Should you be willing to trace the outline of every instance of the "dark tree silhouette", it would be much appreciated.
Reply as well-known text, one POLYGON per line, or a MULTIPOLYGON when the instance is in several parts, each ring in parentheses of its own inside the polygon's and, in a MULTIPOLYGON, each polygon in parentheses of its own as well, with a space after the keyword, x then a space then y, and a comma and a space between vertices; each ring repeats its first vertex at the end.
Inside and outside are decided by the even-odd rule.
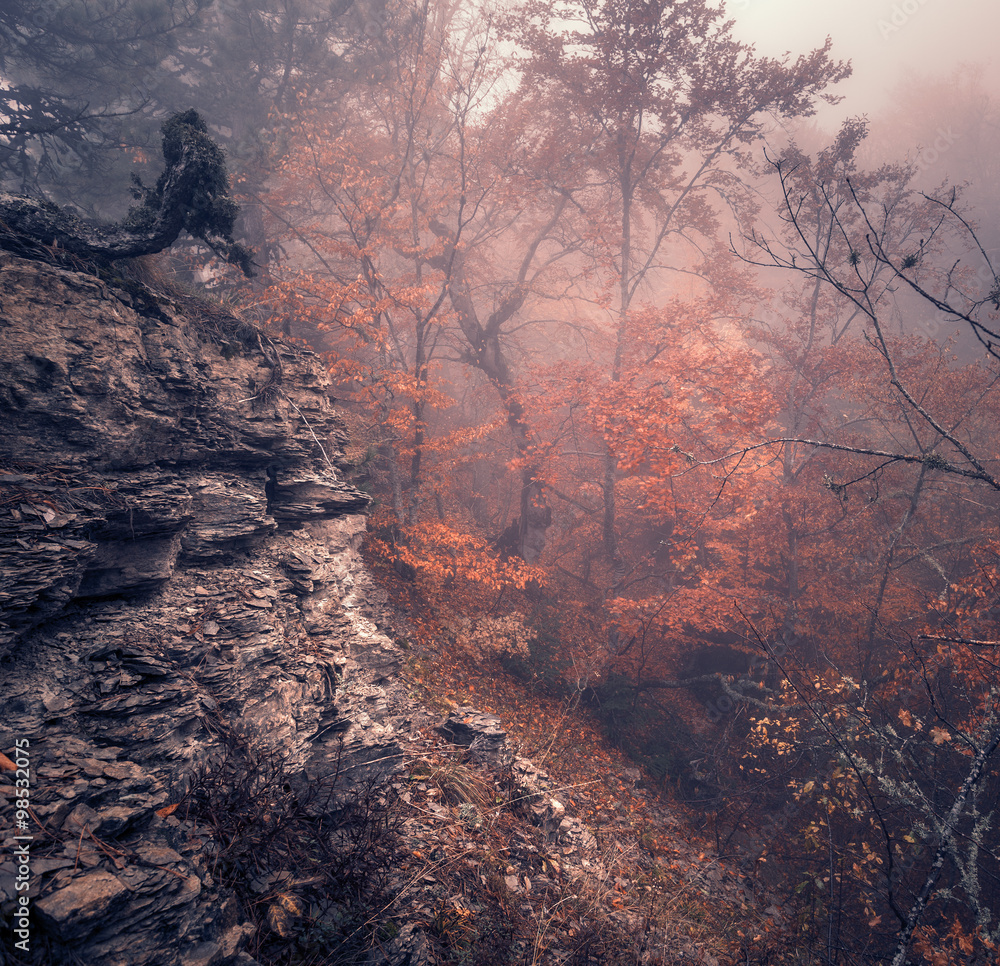
POLYGON ((231 238, 239 207, 230 195, 230 185, 223 152, 208 134, 207 124, 194 109, 172 115, 163 125, 162 150, 166 166, 154 187, 147 188, 136 178, 134 192, 138 202, 120 223, 101 225, 87 223, 73 211, 54 204, 8 194, 0 194, 0 246, 17 251, 26 251, 40 243, 80 257, 112 259, 127 258, 159 252, 173 244, 184 230, 228 262, 239 266, 246 276, 253 276, 251 251, 231 238))

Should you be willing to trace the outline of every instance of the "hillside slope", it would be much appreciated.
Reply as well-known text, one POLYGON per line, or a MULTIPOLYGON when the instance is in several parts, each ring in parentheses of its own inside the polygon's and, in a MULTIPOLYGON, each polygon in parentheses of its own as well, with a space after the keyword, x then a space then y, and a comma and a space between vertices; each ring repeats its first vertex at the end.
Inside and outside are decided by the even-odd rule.
MULTIPOLYGON (((0 643, 5 712, 0 722, 0 900, 5 921, 27 924, 4 932, 1 962, 211 966, 233 963, 596 963, 714 961, 735 941, 746 906, 733 876, 704 854, 677 873, 615 827, 588 827, 575 817, 564 784, 513 753, 500 720, 461 707, 448 716, 419 702, 399 670, 405 656, 383 631, 391 617, 358 556, 368 498, 347 482, 346 438, 326 374, 311 352, 276 341, 209 302, 0 253, 0 643), (716 921, 733 927, 730 935, 712 936, 716 921)), ((667 820, 649 801, 650 821, 667 820)))

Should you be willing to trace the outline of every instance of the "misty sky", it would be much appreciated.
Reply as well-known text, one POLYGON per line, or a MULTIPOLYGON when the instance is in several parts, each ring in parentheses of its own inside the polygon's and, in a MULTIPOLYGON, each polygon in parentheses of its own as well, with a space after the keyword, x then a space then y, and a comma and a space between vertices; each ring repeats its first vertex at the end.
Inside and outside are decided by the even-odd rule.
POLYGON ((822 44, 828 34, 834 39, 834 52, 839 58, 853 60, 854 76, 836 89, 847 98, 823 119, 836 123, 848 115, 877 113, 888 107, 887 91, 912 71, 931 76, 947 75, 962 63, 986 63, 996 94, 1000 97, 1000 52, 996 41, 1000 28, 1000 3, 996 0, 802 0, 727 0, 727 15, 736 21, 736 33, 740 38, 756 44, 759 53, 776 56, 788 51, 799 54, 822 44))

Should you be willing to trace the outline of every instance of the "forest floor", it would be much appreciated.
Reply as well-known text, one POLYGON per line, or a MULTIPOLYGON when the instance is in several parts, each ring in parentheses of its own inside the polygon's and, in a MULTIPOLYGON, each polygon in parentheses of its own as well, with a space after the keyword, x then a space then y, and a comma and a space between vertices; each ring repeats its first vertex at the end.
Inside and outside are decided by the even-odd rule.
MULTIPOLYGON (((785 944, 780 913, 766 902, 735 866, 719 858, 714 845, 696 826, 700 815, 677 800, 668 784, 655 783, 605 737, 598 723, 574 694, 556 696, 504 670, 497 662, 479 660, 451 646, 427 604, 409 583, 371 559, 368 568, 389 598, 391 611, 399 617, 395 636, 407 655, 402 674, 413 696, 428 708, 444 714, 468 706, 500 718, 513 752, 546 772, 568 814, 580 820, 596 837, 604 867, 614 869, 598 900, 591 894, 590 909, 601 904, 600 914, 633 934, 631 950, 624 958, 576 958, 558 955, 554 961, 589 963, 703 963, 708 965, 768 963, 785 944), (663 952, 651 956, 649 942, 636 942, 636 933, 654 934, 663 952)), ((551 915, 548 929, 570 943, 579 930, 578 903, 553 904, 536 909, 536 923, 551 915)))

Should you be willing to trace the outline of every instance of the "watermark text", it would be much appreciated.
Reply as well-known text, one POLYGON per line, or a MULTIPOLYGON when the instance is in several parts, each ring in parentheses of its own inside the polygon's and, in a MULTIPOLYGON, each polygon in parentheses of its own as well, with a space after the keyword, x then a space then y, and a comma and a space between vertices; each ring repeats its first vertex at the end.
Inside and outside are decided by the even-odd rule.
POLYGON ((15 907, 13 919, 13 946, 24 954, 30 952, 31 933, 30 916, 30 892, 31 888, 30 849, 33 838, 31 831, 31 765, 30 744, 27 738, 15 739, 15 749, 12 761, 14 765, 15 830, 13 856, 15 868, 14 888, 15 892, 15 907))

